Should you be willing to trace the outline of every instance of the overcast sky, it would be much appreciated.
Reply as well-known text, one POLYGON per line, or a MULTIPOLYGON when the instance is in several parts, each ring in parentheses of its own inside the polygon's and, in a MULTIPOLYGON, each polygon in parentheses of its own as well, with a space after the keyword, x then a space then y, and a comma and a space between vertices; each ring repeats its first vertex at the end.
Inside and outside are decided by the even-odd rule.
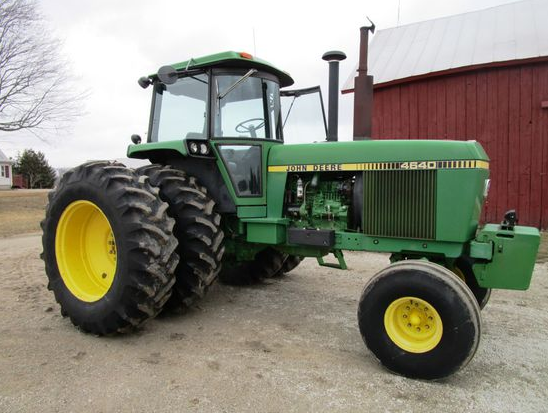
MULTIPOLYGON (((341 86, 356 64, 358 57, 359 27, 367 23, 366 16, 370 17, 380 30, 398 25, 398 4, 400 25, 476 10, 512 2, 511 0, 375 0, 318 2, 277 0, 271 2, 247 1, 113 0, 39 0, 39 6, 53 35, 64 41, 63 53, 72 64, 70 70, 90 94, 85 105, 85 114, 67 131, 44 142, 25 132, 0 134, 0 147, 8 156, 15 157, 18 151, 29 148, 43 151, 53 167, 75 166, 87 160, 123 158, 133 132, 145 137, 148 122, 151 88, 144 90, 136 84, 139 77, 156 71, 160 66, 226 50, 247 51, 271 62, 292 75, 295 80, 294 88, 320 85, 327 99, 327 64, 320 59, 325 50, 343 50, 349 58, 341 63, 341 86)), ((341 96, 339 136, 343 139, 351 139, 353 94, 341 96)))

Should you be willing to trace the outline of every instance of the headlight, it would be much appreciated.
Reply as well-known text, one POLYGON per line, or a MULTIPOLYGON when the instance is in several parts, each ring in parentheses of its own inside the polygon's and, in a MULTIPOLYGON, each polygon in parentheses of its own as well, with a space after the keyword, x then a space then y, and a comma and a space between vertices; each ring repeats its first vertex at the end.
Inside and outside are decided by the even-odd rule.
POLYGON ((201 140, 193 140, 191 141, 187 141, 188 149, 190 154, 199 156, 203 156, 205 157, 210 156, 211 151, 211 147, 209 145, 207 141, 201 140))

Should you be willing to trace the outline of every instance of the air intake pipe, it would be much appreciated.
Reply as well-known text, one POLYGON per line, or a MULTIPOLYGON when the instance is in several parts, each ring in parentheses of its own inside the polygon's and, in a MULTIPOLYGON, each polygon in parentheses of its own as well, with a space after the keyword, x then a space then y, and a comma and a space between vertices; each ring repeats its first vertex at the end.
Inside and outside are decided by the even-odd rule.
POLYGON ((323 54, 322 59, 329 63, 329 87, 328 120, 328 132, 327 141, 338 141, 338 105, 339 83, 339 62, 347 58, 344 52, 338 51, 330 51, 323 54))

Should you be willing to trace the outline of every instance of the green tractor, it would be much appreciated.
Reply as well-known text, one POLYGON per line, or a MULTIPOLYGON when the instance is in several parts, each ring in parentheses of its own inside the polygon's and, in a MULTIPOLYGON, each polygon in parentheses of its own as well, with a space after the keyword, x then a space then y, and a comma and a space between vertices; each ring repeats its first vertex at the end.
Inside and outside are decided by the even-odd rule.
POLYGON ((132 170, 117 162, 90 162, 68 171, 50 194, 43 227, 43 256, 49 283, 63 314, 83 331, 100 335, 129 331, 158 314, 164 308, 183 309, 204 295, 217 278, 228 284, 248 284, 289 273, 305 257, 313 257, 320 264, 346 269, 343 250, 391 253, 392 264, 374 276, 365 287, 358 306, 359 327, 365 343, 383 365, 394 372, 413 378, 433 379, 448 376, 469 363, 479 345, 481 325, 480 309, 486 304, 492 288, 528 289, 539 243, 538 229, 516 225, 515 213, 509 212, 502 224, 488 224, 479 230, 480 213, 488 190, 489 160, 479 143, 468 141, 378 140, 284 144, 284 120, 279 96, 298 98, 315 90, 279 91, 294 83, 289 75, 265 61, 245 53, 225 52, 162 67, 158 73, 138 80, 142 87, 152 86, 152 105, 147 142, 134 135, 127 156, 151 161, 151 165, 132 170), (338 264, 326 264, 323 257, 333 254, 338 264))

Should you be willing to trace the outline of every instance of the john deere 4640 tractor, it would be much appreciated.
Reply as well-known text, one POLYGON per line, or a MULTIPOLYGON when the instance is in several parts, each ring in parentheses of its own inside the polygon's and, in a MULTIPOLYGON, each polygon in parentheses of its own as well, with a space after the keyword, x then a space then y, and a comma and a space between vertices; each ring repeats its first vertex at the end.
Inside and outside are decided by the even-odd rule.
POLYGON ((478 347, 481 328, 480 310, 487 302, 492 288, 528 289, 539 243, 538 229, 516 225, 515 213, 509 211, 502 224, 488 224, 478 230, 481 209, 489 188, 489 159, 480 145, 472 141, 381 140, 284 144, 284 129, 279 90, 293 84, 292 77, 267 62, 245 53, 225 52, 162 67, 158 73, 138 80, 142 87, 152 86, 152 107, 147 142, 133 135, 128 157, 150 160, 151 165, 132 170, 117 162, 89 162, 67 172, 50 196, 43 227, 44 258, 49 285, 64 314, 83 331, 101 335, 132 330, 167 307, 181 309, 204 295, 218 276, 226 283, 245 284, 283 275, 297 266, 303 257, 314 257, 322 266, 325 255, 334 254, 341 269, 346 269, 343 250, 391 253, 391 264, 368 281, 359 302, 358 324, 366 345, 389 370, 411 377, 431 379, 447 376, 467 364, 478 347))

